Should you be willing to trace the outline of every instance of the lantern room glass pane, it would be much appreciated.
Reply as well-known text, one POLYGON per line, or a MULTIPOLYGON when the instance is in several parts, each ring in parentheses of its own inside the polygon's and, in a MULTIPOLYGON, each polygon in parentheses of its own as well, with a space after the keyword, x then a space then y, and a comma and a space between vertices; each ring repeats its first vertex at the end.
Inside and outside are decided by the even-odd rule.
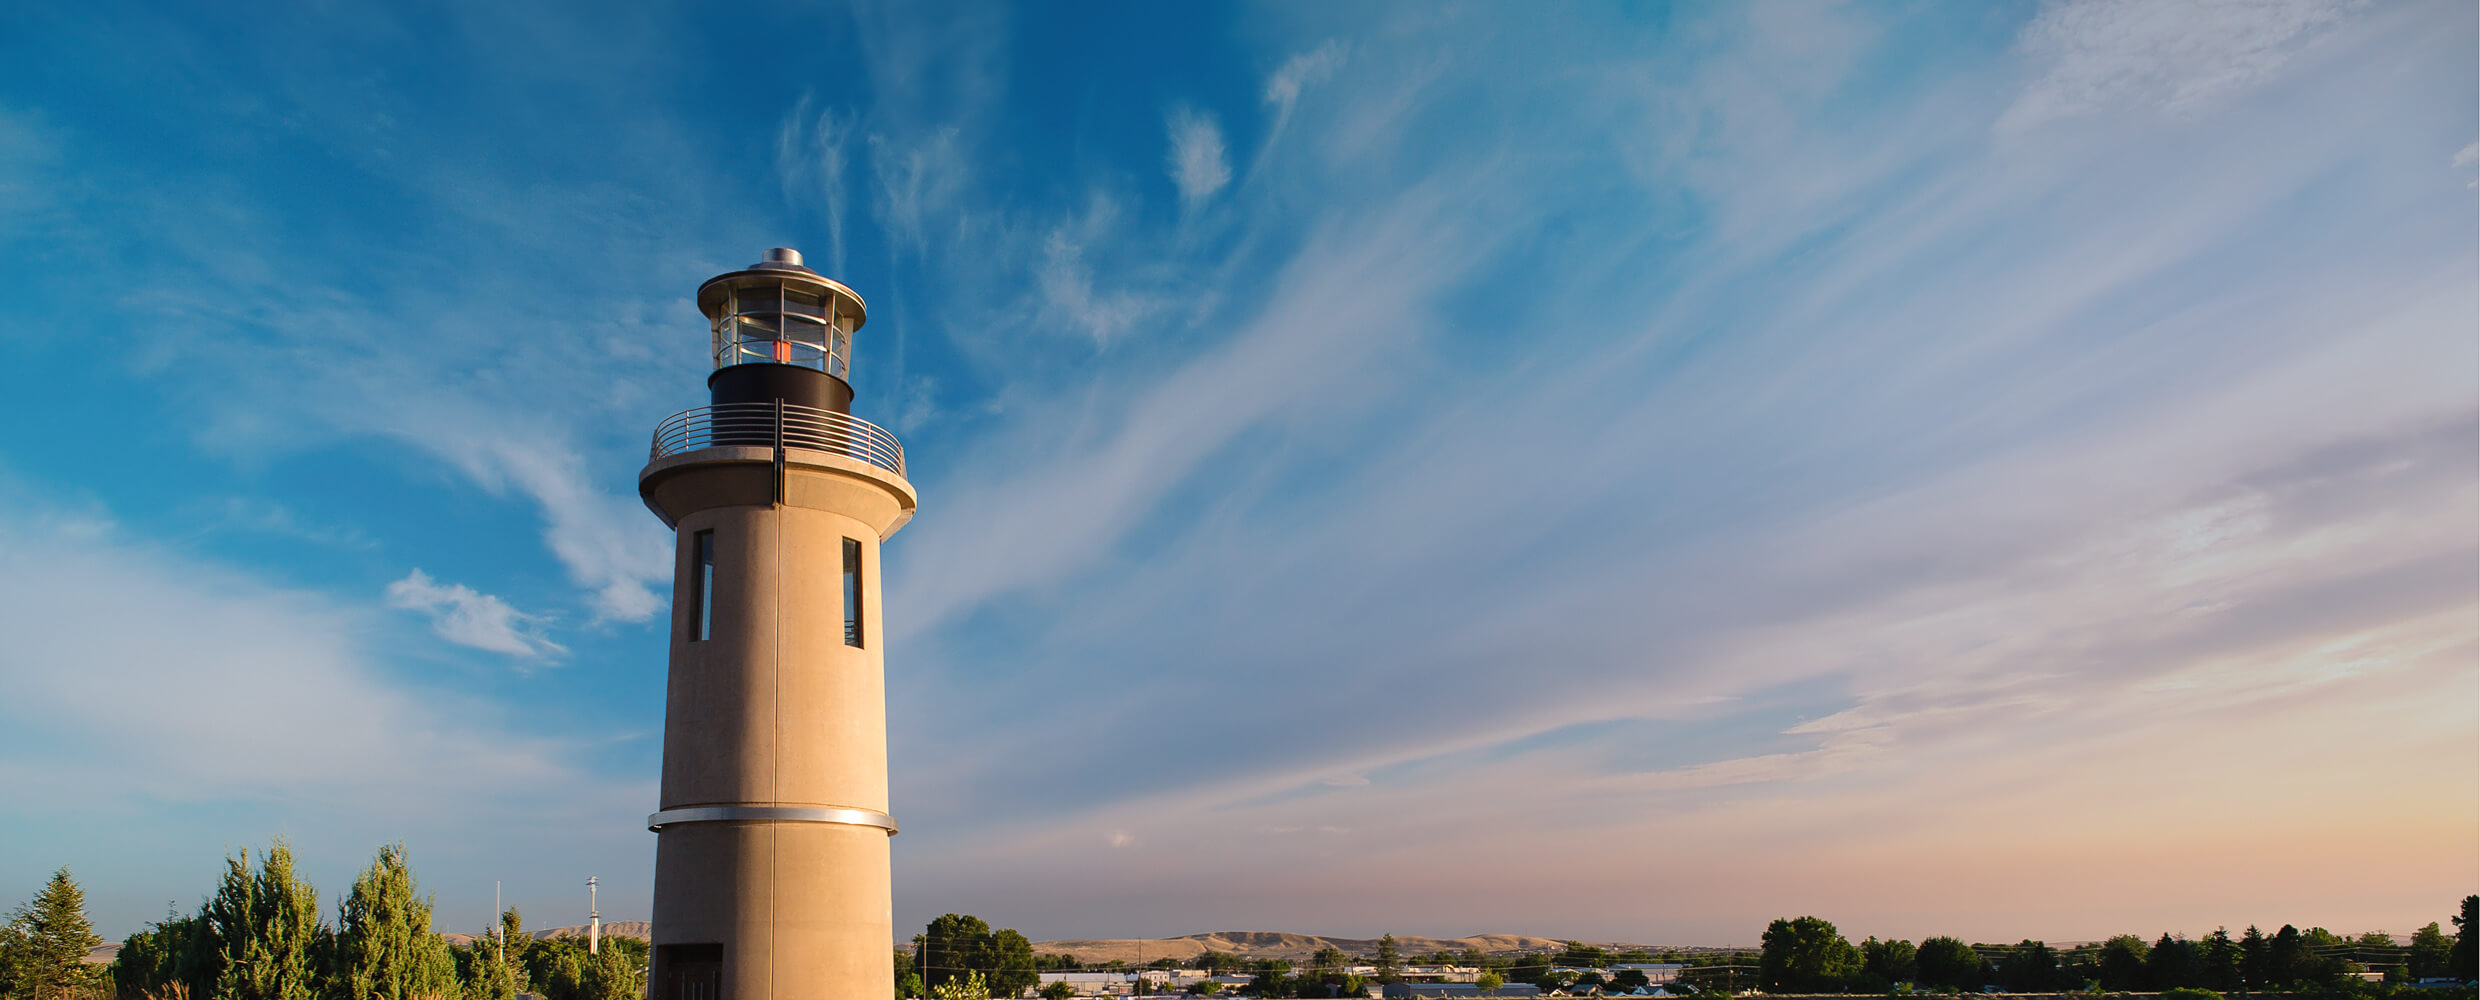
POLYGON ((783 289, 780 284, 766 284, 761 286, 743 287, 735 291, 736 303, 734 312, 745 313, 759 312, 770 313, 780 312, 782 307, 779 296, 783 289))

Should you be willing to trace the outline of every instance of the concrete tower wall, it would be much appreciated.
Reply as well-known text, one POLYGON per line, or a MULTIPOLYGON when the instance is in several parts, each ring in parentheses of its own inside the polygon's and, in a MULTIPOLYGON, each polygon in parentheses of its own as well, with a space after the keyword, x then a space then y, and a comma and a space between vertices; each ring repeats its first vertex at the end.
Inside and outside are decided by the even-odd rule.
POLYGON ((858 519, 830 511, 797 507, 730 506, 697 511, 680 520, 676 585, 684 595, 698 587, 695 538, 710 530, 715 552, 711 639, 694 641, 695 601, 678 601, 673 624, 665 745, 688 751, 664 755, 661 809, 737 804, 830 806, 888 811, 883 669, 878 617, 878 531, 858 519), (864 644, 859 648, 844 643, 844 540, 861 542, 864 644))
POLYGON ((641 494, 678 534, 660 816, 689 817, 659 829, 653 925, 657 955, 650 997, 702 1000, 809 997, 879 1000, 893 993, 889 829, 865 824, 888 813, 880 542, 908 520, 916 501, 909 483, 888 471, 833 453, 787 449, 779 486, 772 448, 714 447, 658 460, 640 475, 641 494), (845 540, 859 543, 862 645, 846 644, 844 613, 845 540), (696 639, 701 585, 697 538, 712 531, 714 571, 709 639, 696 639), (803 811, 802 819, 695 818, 703 814, 746 815, 755 810, 803 811), (697 972, 710 955, 721 957, 720 970, 697 972), (817 822, 818 816, 864 818, 817 822))

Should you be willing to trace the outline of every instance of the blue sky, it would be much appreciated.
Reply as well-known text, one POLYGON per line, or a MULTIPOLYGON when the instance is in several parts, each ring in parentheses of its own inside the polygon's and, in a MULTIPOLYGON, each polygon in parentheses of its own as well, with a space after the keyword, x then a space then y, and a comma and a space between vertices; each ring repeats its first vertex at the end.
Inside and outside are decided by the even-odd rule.
POLYGON ((1665 943, 1749 943, 1769 917, 1816 912, 1859 934, 2061 940, 2284 922, 2407 932, 2480 883, 2480 351, 2474 184, 2480 181, 2480 61, 2469 3, 2063 1, 2051 4, 866 6, 444 5, 15 8, 0 22, 0 561, 0 893, 16 900, 69 864, 107 935, 199 900, 226 851, 287 836, 331 896, 383 841, 405 840, 448 930, 485 926, 494 880, 537 926, 579 922, 589 873, 611 918, 643 916, 650 879, 669 548, 633 488, 655 422, 704 400, 699 281, 790 245, 871 301, 855 357, 856 411, 901 435, 923 508, 886 551, 898 929, 958 910, 1044 938, 1269 929, 1348 934, 1517 932, 1665 943))

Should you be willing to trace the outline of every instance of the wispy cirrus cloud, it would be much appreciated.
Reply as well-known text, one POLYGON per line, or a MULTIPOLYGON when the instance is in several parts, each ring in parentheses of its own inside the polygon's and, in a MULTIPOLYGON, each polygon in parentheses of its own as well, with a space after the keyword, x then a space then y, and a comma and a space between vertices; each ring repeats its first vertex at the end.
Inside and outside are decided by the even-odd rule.
POLYGON ((806 94, 778 126, 776 144, 776 169, 785 198, 796 204, 815 202, 823 212, 830 248, 828 263, 831 274, 846 274, 845 237, 850 184, 844 176, 853 154, 856 122, 830 105, 811 113, 812 97, 806 94))
POLYGON ((1192 209, 1222 189, 1230 180, 1231 174, 1221 130, 1212 115, 1183 106, 1170 114, 1167 124, 1170 146, 1168 161, 1171 176, 1183 204, 1192 209))
MULTIPOLYGON (((288 795, 315 788, 329 798, 494 793, 571 777, 556 743, 503 730, 479 704, 401 682, 370 655, 368 612, 131 536, 105 512, 58 509, 11 488, 5 550, 7 592, 0 596, 0 617, 15 639, 0 660, 0 677, 13 693, 3 710, 14 738, 58 741, 45 758, 80 773, 118 773, 111 795, 211 799, 227 794, 288 795), (143 781, 118 768, 138 764, 143 781)), ((402 600, 487 606, 497 602, 458 587, 438 588, 417 572, 396 589, 402 600)))
POLYGON ((1345 60, 1345 50, 1340 42, 1328 40, 1313 48, 1294 54, 1268 76, 1262 94, 1264 102, 1274 106, 1274 121, 1270 131, 1278 134, 1288 122, 1304 90, 1332 77, 1345 60))
MULTIPOLYGON (((1007 847, 988 837, 927 832, 933 851, 993 852, 973 869, 908 870, 932 894, 972 891, 1027 922, 1055 912, 1059 880, 1003 870, 1030 855, 1071 859, 1081 899, 1130 920, 1170 883, 1216 893, 1221 878, 1176 873, 1178 855, 1215 845, 1269 894, 1231 919, 1282 921, 1300 897, 1343 921, 1388 918, 1320 890, 1321 879, 1402 882, 1235 831, 1334 827, 1422 865, 1505 869, 1464 909, 1587 932, 1574 902, 1613 884, 1670 879, 1659 858, 1758 862, 1760 847, 1847 822, 1918 831, 1973 823, 1985 844, 1921 835, 1936 850, 1869 838, 1881 859, 1997 869, 2030 859, 1989 833, 2023 821, 1980 804, 2094 795, 2112 766, 2221 751, 2213 734, 2326 726, 2325 747, 2454 745, 2472 731, 2467 712, 2394 727, 2399 690, 2461 691, 2450 665, 2471 646, 2469 574, 2450 571, 2480 554, 2459 510, 2473 502, 2468 276, 2435 255, 2469 257, 2451 226, 2390 232, 2382 260, 2262 251, 2337 222, 2294 210, 2339 175, 2359 178, 2373 206, 2435 197, 2388 191, 2361 141, 2414 117, 2367 119, 2349 108, 2394 106, 2401 78, 2318 62, 2315 83, 2270 74, 2196 105, 2173 146, 2145 119, 1992 142, 2018 93, 1960 74, 1842 118, 1834 99, 1894 41, 1862 12, 1722 13, 1696 37, 1729 39, 1641 76, 1637 40, 1569 38, 1562 58, 1646 101, 1552 106, 1566 94, 1437 67, 1424 45, 1364 46, 1327 81, 1331 106, 1289 124, 1298 154, 1268 158, 1273 191, 1327 187, 1313 238, 1237 250, 1270 279, 1211 259, 1159 290, 1252 308, 1209 316, 1181 364, 1102 370, 1069 393, 1013 400, 1030 427, 1075 430, 987 439, 938 485, 953 521, 909 540, 891 567, 898 641, 927 649, 896 694, 898 714, 933 706, 977 720, 983 743, 972 753, 904 741, 923 831, 940 831, 943 805, 1012 796, 1025 812, 1007 847), (1057 738, 1056 717, 1019 710, 1071 662, 1111 719, 1181 720, 1057 738), (1531 155, 1529 115, 1607 133, 1624 185, 1576 156, 1531 155), (1041 620, 998 664, 968 635, 979 616, 1041 620), (1313 153, 1356 144, 1351 164, 1420 164, 1374 186, 1313 153), (1776 719, 1754 704, 1769 690, 1811 691, 1804 719, 1776 719), (1558 233, 1578 252, 1521 256, 1505 233, 1558 233), (1698 199, 1676 231, 1648 236, 1685 190, 1698 199), (1139 847, 1092 853, 1092 830, 1120 829, 1139 847), (1427 129, 1393 109, 1459 108, 1427 129), (1690 721, 1702 754, 1663 733, 1690 721), (1924 806, 1938 780, 1965 797, 1924 806)), ((1816 907, 1791 886, 1691 880, 1698 911, 1664 941, 1816 907)), ((2183 875, 2137 892, 2168 928, 2233 920, 2183 875)), ((2176 787, 2135 781, 2121 814, 2153 815, 2203 851, 2210 835, 2172 814, 2192 803, 2176 787)), ((2241 815, 2278 816, 2288 782, 2247 780, 2220 800, 2241 815)), ((1807 872, 1819 894, 1879 913, 1867 878, 1807 872)), ((2413 16, 2338 44, 2379 46, 2413 33, 2413 16)), ((2047 923, 2107 929, 2096 899, 2047 923)), ((2458 782, 2463 763, 2424 765, 2406 782, 2458 782)), ((1249 184, 1230 190, 1241 210, 1278 214, 1249 184)), ((2016 926, 2006 900, 1970 919, 2016 926)), ((2314 764, 2312 782, 2346 781, 2349 769, 2314 764)), ((2456 62, 2439 46, 2421 48, 2431 68, 2456 62)), ((2347 842, 2347 824, 2302 835, 2347 842)))
POLYGON ((2119 0, 2066 0, 2049 4, 2024 31, 2023 43, 2029 57, 2048 64, 2048 71, 2019 97, 1998 123, 2001 130, 2020 130, 2052 120, 2114 109, 2143 108, 2178 114, 2191 112, 2273 77, 2293 53, 2362 5, 2354 0, 2238 0, 2171 6, 2119 0))

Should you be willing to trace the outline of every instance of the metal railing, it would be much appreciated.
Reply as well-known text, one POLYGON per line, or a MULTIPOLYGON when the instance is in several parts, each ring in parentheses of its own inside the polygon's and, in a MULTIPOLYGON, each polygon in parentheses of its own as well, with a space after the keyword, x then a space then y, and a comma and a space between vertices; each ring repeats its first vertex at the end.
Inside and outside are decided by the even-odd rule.
POLYGON ((721 446, 776 447, 810 449, 848 456, 904 477, 905 471, 903 448, 892 434, 869 422, 840 412, 781 402, 724 404, 687 410, 664 420, 654 431, 649 461, 698 449, 721 446))

